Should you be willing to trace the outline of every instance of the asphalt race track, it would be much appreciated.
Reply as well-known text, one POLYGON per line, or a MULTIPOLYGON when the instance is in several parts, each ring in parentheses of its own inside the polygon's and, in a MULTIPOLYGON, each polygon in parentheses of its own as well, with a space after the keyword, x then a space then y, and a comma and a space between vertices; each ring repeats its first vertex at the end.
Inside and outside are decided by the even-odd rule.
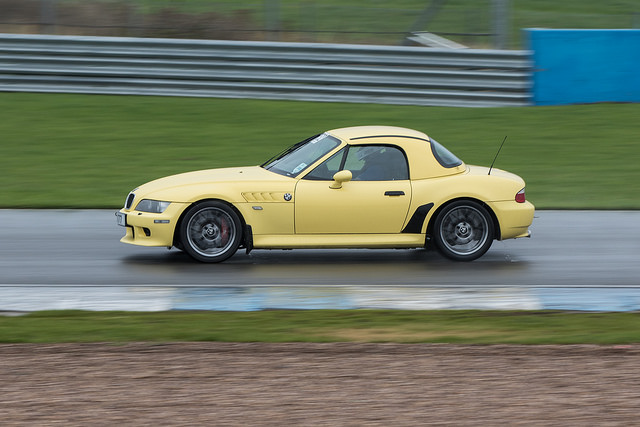
POLYGON ((200 264, 176 249, 138 247, 120 243, 124 230, 115 223, 114 210, 0 210, 0 285, 184 285, 235 286, 268 285, 372 285, 447 286, 640 286, 640 211, 609 212, 595 211, 538 211, 531 228, 533 235, 530 239, 496 241, 485 256, 471 263, 458 263, 444 259, 434 251, 414 250, 255 250, 249 256, 242 250, 229 260, 220 264, 200 264))
POLYGON ((222 264, 200 264, 176 249, 136 247, 118 242, 125 231, 115 223, 114 210, 0 210, 0 287, 19 289, 56 286, 161 288, 165 287, 230 288, 272 287, 306 289, 353 286, 368 290, 408 288, 417 289, 527 289, 532 288, 565 289, 578 299, 585 288, 596 288, 617 293, 618 298, 640 302, 640 211, 537 211, 532 228, 533 238, 496 242, 485 256, 471 263, 456 263, 443 258, 434 251, 416 250, 255 250, 247 256, 243 250, 222 264))

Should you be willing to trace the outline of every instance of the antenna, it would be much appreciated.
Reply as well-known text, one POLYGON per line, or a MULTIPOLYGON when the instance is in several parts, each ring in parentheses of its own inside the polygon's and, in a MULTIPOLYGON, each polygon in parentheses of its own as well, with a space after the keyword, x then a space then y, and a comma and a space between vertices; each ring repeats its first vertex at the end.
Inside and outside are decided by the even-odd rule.
POLYGON ((498 150, 490 167, 488 173, 489 176, 496 160, 507 138, 507 136, 505 136, 498 150))

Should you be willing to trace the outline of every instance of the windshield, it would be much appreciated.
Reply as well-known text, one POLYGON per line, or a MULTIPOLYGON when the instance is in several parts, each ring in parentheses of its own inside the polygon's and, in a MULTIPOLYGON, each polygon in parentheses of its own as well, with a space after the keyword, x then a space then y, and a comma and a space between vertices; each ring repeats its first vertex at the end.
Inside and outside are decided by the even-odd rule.
POLYGON ((262 167, 276 173, 287 176, 294 177, 301 173, 308 167, 313 164, 340 144, 340 140, 325 133, 298 143, 292 146, 279 155, 263 164, 262 167))

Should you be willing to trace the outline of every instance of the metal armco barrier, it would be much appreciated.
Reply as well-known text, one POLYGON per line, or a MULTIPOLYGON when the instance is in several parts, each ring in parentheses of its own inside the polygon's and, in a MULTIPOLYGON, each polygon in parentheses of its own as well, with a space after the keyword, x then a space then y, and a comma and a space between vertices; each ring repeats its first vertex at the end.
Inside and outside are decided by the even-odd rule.
POLYGON ((226 41, 26 35, 0 34, 0 91, 25 92, 50 92, 244 98, 421 105, 485 107, 531 105, 531 64, 529 51, 516 51, 355 45, 226 41))

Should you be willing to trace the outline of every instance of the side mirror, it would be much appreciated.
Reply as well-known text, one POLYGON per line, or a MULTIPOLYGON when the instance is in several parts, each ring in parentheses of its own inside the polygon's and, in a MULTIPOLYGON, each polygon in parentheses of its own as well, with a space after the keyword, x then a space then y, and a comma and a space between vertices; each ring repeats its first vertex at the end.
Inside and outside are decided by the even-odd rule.
POLYGON ((332 189, 338 189, 342 188, 343 183, 351 181, 352 177, 352 175, 351 171, 347 170, 343 170, 334 174, 333 178, 333 182, 329 187, 332 189))

